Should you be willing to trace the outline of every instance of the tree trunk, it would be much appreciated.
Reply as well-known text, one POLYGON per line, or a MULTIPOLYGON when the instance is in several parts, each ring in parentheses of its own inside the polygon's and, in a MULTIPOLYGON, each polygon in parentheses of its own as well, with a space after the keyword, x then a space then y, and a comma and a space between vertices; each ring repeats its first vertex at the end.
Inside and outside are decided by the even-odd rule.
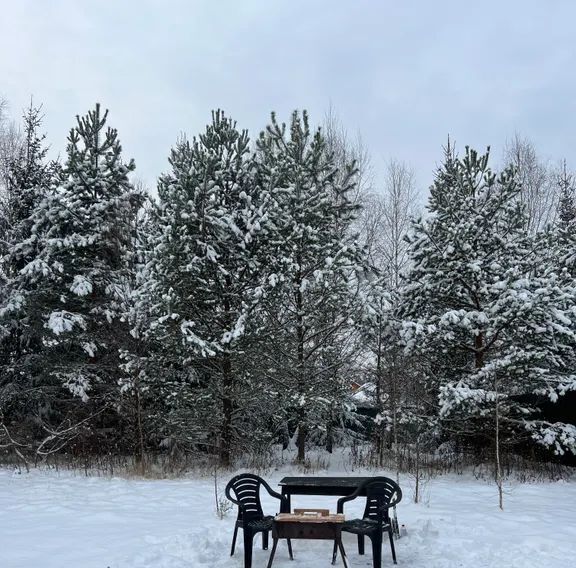
POLYGON ((326 439, 325 448, 327 452, 331 454, 333 452, 334 440, 334 410, 331 406, 330 413, 326 427, 326 439))
POLYGON ((229 353, 224 353, 222 361, 223 387, 222 409, 223 415, 221 430, 220 457, 220 461, 223 466, 227 467, 231 465, 232 431, 233 409, 233 383, 232 366, 229 353))
POLYGON ((474 340, 475 354, 475 367, 478 369, 484 367, 484 362, 483 339, 483 333, 481 332, 475 336, 474 340))
POLYGON ((297 312, 296 319, 297 349, 298 375, 298 393, 300 396, 298 418, 298 429, 297 446, 298 450, 297 459, 300 463, 305 460, 305 450, 307 434, 305 399, 305 389, 306 385, 305 374, 304 346, 305 336, 305 332, 303 318, 303 300, 300 285, 301 278, 297 277, 295 285, 297 286, 296 295, 296 306, 297 312))
MULTIPOLYGON (((382 373, 382 334, 380 320, 378 322, 378 327, 376 371, 376 406, 378 414, 381 415, 383 411, 382 394, 382 384, 383 380, 382 373)), ((376 462, 379 467, 383 467, 384 439, 383 427, 380 425, 376 425, 374 439, 376 447, 376 462)))
POLYGON ((419 439, 420 437, 418 433, 416 441, 416 450, 415 473, 415 483, 414 502, 419 504, 420 498, 420 443, 419 439))
POLYGON ((398 419, 397 415, 398 403, 398 391, 397 387, 398 383, 398 370, 397 353, 394 351, 393 358, 393 363, 391 371, 390 405, 392 417, 392 438, 393 454, 395 457, 396 475, 396 479, 399 483, 400 459, 398 437, 398 419))
POLYGON ((305 462, 305 448, 307 432, 306 431, 306 426, 303 419, 301 418, 298 428, 297 445, 298 452, 297 455, 297 461, 301 462, 305 462))
POLYGON ((140 469, 140 473, 143 475, 146 469, 145 456, 144 438, 142 416, 142 405, 139 384, 137 381, 135 390, 136 404, 136 424, 138 440, 138 443, 136 459, 140 469))
POLYGON ((495 376, 494 383, 494 388, 496 397, 495 404, 495 460, 496 470, 495 474, 496 478, 496 483, 498 488, 499 502, 499 508, 503 511, 503 483, 501 466, 500 445, 500 422, 499 409, 498 386, 498 380, 495 376))
MULTIPOLYGON (((497 374, 494 378, 495 406, 494 411, 495 425, 494 423, 495 431, 494 445, 495 447, 495 480, 498 488, 499 504, 499 508, 503 511, 503 484, 501 464, 500 431, 500 419, 499 396, 498 387, 499 389, 497 374)), ((484 366, 483 334, 480 332, 475 338, 475 367, 478 369, 484 366)))

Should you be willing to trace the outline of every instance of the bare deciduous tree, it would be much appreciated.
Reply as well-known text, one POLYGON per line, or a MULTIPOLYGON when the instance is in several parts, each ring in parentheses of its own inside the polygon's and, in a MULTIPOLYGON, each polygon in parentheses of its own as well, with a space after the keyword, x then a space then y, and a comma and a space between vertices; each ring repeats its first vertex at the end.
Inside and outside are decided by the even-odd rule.
POLYGON ((331 106, 326 113, 322 128, 328 149, 334 154, 336 164, 343 170, 346 165, 354 162, 357 170, 356 178, 357 182, 353 192, 349 197, 353 204, 363 204, 372 191, 374 178, 370 155, 367 150, 359 133, 355 138, 351 139, 333 108, 331 106))
POLYGON ((404 238, 410 226, 410 220, 417 214, 418 194, 416 187, 414 172, 408 164, 392 159, 387 164, 381 193, 371 193, 365 199, 365 206, 362 217, 362 232, 372 263, 383 272, 390 288, 395 291, 399 287, 401 274, 407 265, 407 247, 404 238))
POLYGON ((17 153, 20 147, 22 140, 21 134, 15 122, 10 119, 7 112, 8 106, 6 99, 0 99, 0 189, 2 201, 5 197, 5 189, 7 184, 8 168, 10 163, 17 153))
POLYGON ((511 164, 517 169, 517 179, 521 186, 521 198, 526 207, 527 217, 527 230, 532 234, 544 229, 555 221, 558 198, 558 186, 555 182, 555 176, 549 164, 539 158, 532 142, 526 138, 521 138, 519 134, 515 134, 514 138, 506 143, 504 154, 506 164, 511 164))

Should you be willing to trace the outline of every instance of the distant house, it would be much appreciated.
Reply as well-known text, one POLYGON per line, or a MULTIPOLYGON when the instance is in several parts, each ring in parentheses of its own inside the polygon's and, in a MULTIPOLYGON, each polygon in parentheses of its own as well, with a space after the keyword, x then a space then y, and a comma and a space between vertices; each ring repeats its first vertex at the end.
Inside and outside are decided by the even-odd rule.
POLYGON ((358 382, 353 380, 351 383, 351 388, 352 392, 355 392, 363 386, 362 384, 358 382))

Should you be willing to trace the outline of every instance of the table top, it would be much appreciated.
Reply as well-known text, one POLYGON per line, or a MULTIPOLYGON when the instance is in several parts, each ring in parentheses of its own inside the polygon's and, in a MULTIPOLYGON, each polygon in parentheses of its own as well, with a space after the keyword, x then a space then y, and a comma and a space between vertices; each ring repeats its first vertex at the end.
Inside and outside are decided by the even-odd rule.
POLYGON ((304 476, 300 477, 283 477, 279 483, 280 486, 318 487, 333 487, 354 488, 372 478, 368 477, 354 477, 340 476, 336 477, 320 476, 304 476))

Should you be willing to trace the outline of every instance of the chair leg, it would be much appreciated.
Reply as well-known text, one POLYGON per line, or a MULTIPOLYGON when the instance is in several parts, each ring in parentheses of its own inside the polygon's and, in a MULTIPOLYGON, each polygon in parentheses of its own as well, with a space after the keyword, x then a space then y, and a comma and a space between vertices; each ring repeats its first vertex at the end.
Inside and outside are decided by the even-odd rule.
POLYGON ((371 537, 372 544, 373 562, 373 568, 381 568, 382 544, 382 534, 380 533, 378 534, 373 534, 371 537))
POLYGON ((244 568, 252 568, 252 553, 254 534, 252 531, 244 527, 243 533, 244 541, 244 568))
POLYGON ((391 530, 389 531, 388 531, 393 561, 394 564, 397 564, 394 541, 393 531, 391 530))
POLYGON ((343 562, 344 568, 348 568, 347 559, 344 547, 341 538, 341 536, 337 542, 338 547, 340 550, 342 561, 343 562))
POLYGON ((294 560, 293 552, 292 549, 291 540, 289 539, 287 539, 287 543, 289 554, 290 560, 294 560))
POLYGON ((336 540, 334 540, 333 554, 332 559, 332 565, 334 565, 336 561, 338 549, 338 541, 336 540))
POLYGON ((238 529, 238 528, 237 524, 234 529, 233 538, 232 542, 230 555, 233 556, 234 554, 236 541, 238 529))
POLYGON ((365 539, 364 535, 359 534, 357 535, 358 545, 358 551, 359 555, 364 555, 365 553, 365 539))
POLYGON ((268 550, 269 538, 269 531, 263 531, 262 536, 262 546, 263 550, 268 550))

